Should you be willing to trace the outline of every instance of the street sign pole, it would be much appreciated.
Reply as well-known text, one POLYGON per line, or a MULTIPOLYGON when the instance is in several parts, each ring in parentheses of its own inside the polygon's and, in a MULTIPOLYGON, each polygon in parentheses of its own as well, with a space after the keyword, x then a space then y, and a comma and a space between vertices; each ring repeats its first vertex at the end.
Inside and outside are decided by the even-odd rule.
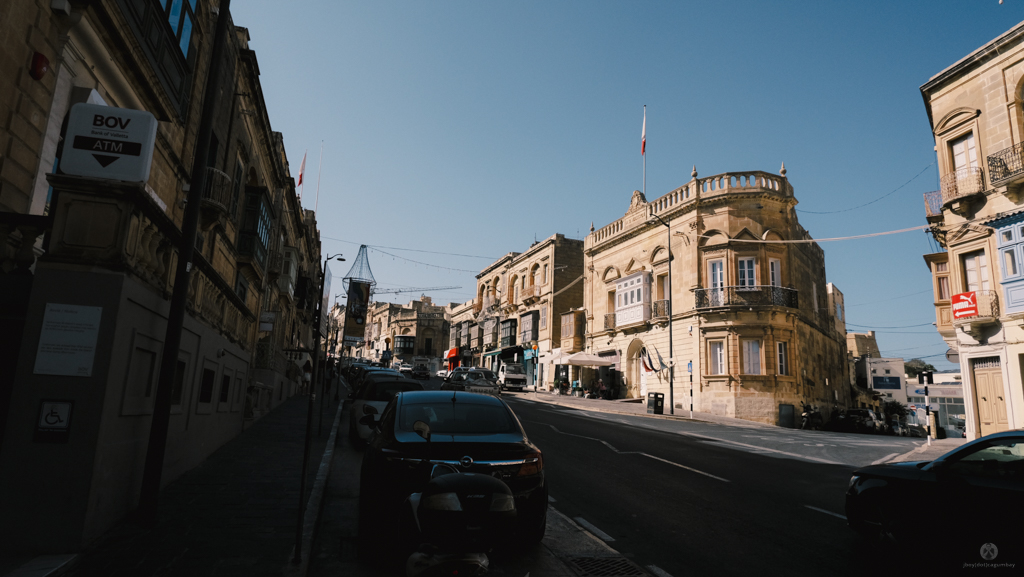
POLYGON ((210 68, 207 78, 191 173, 191 183, 182 226, 181 244, 178 248, 178 257, 175 281, 168 312, 164 346, 155 397, 138 507, 139 518, 144 525, 154 526, 158 519, 158 502, 170 419, 171 397, 179 355, 190 276, 200 215, 200 205, 205 184, 215 108, 219 91, 224 49, 226 43, 230 0, 222 0, 212 46, 210 68))

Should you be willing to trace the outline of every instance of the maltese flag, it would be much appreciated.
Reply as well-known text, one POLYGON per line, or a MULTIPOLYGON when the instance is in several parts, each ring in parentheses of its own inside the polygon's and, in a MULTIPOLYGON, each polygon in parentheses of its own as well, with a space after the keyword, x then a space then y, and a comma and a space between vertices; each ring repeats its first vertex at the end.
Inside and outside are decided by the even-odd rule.
POLYGON ((641 152, 642 156, 645 155, 646 135, 646 106, 644 106, 644 111, 642 133, 642 137, 641 152))
POLYGON ((301 186, 303 182, 304 173, 306 160, 306 154, 305 152, 301 163, 299 171, 298 181, 296 186, 301 186))

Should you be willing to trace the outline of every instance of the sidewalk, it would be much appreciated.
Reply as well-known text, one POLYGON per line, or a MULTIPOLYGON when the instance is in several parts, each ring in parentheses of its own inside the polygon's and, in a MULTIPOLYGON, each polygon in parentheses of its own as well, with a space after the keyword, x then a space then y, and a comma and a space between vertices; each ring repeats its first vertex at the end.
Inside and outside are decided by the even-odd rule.
POLYGON ((779 428, 772 425, 696 411, 692 412, 694 417, 690 420, 689 397, 676 400, 682 402, 686 409, 675 408, 675 415, 669 413, 668 400, 666 400, 665 414, 660 415, 647 412, 647 404, 636 399, 619 399, 611 401, 600 399, 590 399, 565 395, 561 395, 543 391, 534 392, 514 393, 503 391, 502 395, 508 395, 528 400, 533 400, 572 407, 576 409, 618 414, 641 416, 660 419, 677 420, 718 424, 754 428, 779 428))
MULTIPOLYGON (((708 423, 749 428, 781 429, 776 426, 733 418, 694 411, 692 421, 689 417, 689 410, 675 409, 675 415, 659 415, 647 413, 647 404, 640 402, 626 402, 622 400, 609 401, 600 399, 588 399, 545 392, 511 393, 503 391, 503 394, 525 399, 570 407, 575 409, 662 419, 708 423)), ((933 460, 969 441, 962 438, 947 438, 945 439, 933 439, 930 446, 923 438, 920 446, 909 452, 891 458, 884 462, 918 461, 928 461, 933 460)))
MULTIPOLYGON (((203 575, 236 576, 269 575, 279 577, 289 565, 293 552, 299 503, 299 486, 309 396, 293 396, 216 451, 201 464, 164 488, 160 496, 160 517, 156 527, 147 529, 128 521, 112 528, 59 574, 74 576, 186 576, 203 575)), ((314 409, 314 424, 305 497, 308 501, 337 412, 338 404, 330 401, 323 410, 323 434, 317 435, 318 404, 314 409)))

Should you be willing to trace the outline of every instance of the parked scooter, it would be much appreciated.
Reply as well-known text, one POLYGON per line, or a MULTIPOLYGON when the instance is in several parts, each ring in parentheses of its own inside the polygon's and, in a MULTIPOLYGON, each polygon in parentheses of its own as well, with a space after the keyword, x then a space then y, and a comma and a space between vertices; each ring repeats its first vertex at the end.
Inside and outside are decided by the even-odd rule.
MULTIPOLYGON (((429 477, 421 491, 407 497, 408 513, 402 528, 402 542, 414 545, 416 550, 406 561, 406 577, 429 577, 445 575, 478 576, 486 574, 489 568, 487 553, 500 542, 510 537, 515 524, 516 512, 513 493, 505 483, 494 477, 479 474, 460 472, 451 464, 430 462, 429 452, 423 466, 429 467, 429 477)), ((414 430, 430 444, 430 425, 418 420, 414 425, 414 430)))
POLYGON ((817 406, 802 403, 801 429, 808 429, 821 430, 823 425, 823 418, 817 406))

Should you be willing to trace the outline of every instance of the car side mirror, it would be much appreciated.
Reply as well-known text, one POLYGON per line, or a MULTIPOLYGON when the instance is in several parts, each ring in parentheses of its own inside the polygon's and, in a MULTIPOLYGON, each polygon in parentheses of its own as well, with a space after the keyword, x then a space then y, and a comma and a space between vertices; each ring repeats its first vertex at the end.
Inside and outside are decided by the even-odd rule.
POLYGON ((367 426, 373 428, 376 426, 376 421, 374 418, 374 414, 368 414, 359 419, 359 424, 367 426))
POLYGON ((374 406, 367 404, 363 406, 363 411, 364 415, 374 415, 378 414, 378 411, 374 406))

